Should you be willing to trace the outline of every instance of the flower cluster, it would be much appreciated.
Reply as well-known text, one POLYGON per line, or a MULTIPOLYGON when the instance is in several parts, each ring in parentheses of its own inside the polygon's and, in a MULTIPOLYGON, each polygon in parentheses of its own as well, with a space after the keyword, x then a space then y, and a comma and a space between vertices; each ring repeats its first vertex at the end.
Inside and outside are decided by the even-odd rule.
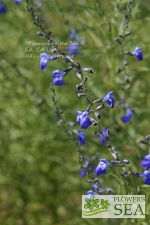
MULTIPOLYGON (((109 105, 109 108, 114 108, 115 102, 113 95, 114 91, 109 91, 103 98, 95 100, 96 101, 91 102, 91 98, 87 95, 87 88, 85 84, 87 82, 87 78, 84 78, 82 72, 94 73, 87 68, 82 68, 79 63, 74 63, 74 60, 70 61, 69 56, 66 57, 64 53, 62 53, 63 58, 65 58, 66 62, 71 62, 71 66, 76 69, 77 77, 81 80, 79 84, 75 85, 77 86, 79 92, 81 89, 81 92, 77 94, 78 97, 85 96, 89 105, 88 110, 82 111, 77 110, 76 113, 77 113, 76 120, 79 124, 81 129, 85 129, 89 128, 92 124, 98 127, 95 133, 99 135, 99 139, 102 144, 109 142, 107 132, 108 128, 103 128, 101 132, 100 117, 101 119, 101 115, 96 111, 102 109, 100 108, 105 108, 105 103, 109 105), (93 103, 98 103, 101 102, 103 103, 97 107, 93 107, 93 103), (96 117, 96 120, 89 116, 90 113, 96 117)), ((127 175, 127 171, 123 164, 128 162, 124 160, 124 163, 118 159, 118 154, 113 146, 109 148, 109 143, 107 143, 110 151, 112 155, 115 160, 114 165, 111 161, 110 164, 105 158, 100 160, 98 164, 95 169, 95 177, 108 173, 105 170, 112 165, 117 166, 122 166, 123 176, 127 175)), ((67 70, 61 71, 57 69, 53 71, 52 75, 53 79, 54 86, 61 86, 65 84, 64 77, 70 70, 68 67, 68 71, 67 70)), ((142 160, 141 163, 145 170, 144 172, 139 175, 145 179, 145 184, 150 184, 150 170, 149 172, 150 164, 150 155, 146 155, 142 160)), ((58 57, 54 56, 51 56, 46 53, 41 53, 40 56, 41 57, 40 62, 40 67, 42 71, 45 71, 47 66, 48 61, 54 60, 58 57)), ((126 105, 126 114, 121 117, 122 123, 126 123, 130 122, 134 114, 134 110, 133 110, 126 105)), ((68 55, 75 55, 79 54, 80 48, 78 43, 73 43, 68 46, 68 55)), ((126 52, 130 55, 135 56, 138 61, 143 60, 143 53, 140 47, 138 46, 131 52, 126 52)), ((82 164, 80 171, 80 176, 84 177, 88 174, 85 172, 89 171, 89 160, 86 160, 84 164, 82 164)), ((78 139, 78 143, 82 145, 85 144, 85 134, 79 130, 75 130, 78 139)), ((80 39, 77 35, 76 30, 72 29, 69 36, 71 42, 74 42, 80 39)), ((94 191, 90 189, 87 193, 87 195, 94 195, 98 193, 99 187, 96 183, 93 186, 94 191)), ((19 5, 20 1, 14 0, 15 3, 19 5)), ((117 39, 118 43, 123 45, 119 39, 117 39)), ((121 71, 125 71, 125 67, 119 70, 121 71)))

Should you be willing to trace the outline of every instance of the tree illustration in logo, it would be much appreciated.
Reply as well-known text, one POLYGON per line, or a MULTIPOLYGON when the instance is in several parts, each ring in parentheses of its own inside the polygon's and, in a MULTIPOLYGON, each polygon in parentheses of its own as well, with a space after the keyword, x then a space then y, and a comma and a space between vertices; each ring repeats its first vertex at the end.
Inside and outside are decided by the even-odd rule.
POLYGON ((90 198, 86 198, 85 201, 88 203, 84 205, 85 210, 86 209, 89 208, 92 212, 93 208, 94 207, 98 208, 100 206, 97 204, 99 201, 99 199, 95 199, 94 201, 95 196, 93 195, 92 194, 90 198))

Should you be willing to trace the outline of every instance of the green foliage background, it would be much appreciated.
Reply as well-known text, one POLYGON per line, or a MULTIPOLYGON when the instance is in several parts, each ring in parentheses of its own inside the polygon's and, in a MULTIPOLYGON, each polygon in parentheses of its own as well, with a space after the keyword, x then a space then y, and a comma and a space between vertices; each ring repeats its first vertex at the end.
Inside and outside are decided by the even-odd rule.
MULTIPOLYGON (((33 26, 33 21, 25 7, 25 0, 20 5, 16 5, 10 0, 6 0, 7 14, 0 16, 0 26, 1 30, 0 41, 0 111, 1 115, 0 126, 0 225, 48 225, 53 224, 57 225, 98 224, 126 224, 130 221, 109 219, 81 219, 81 196, 91 189, 91 185, 86 182, 86 178, 81 178, 79 174, 79 166, 77 162, 76 150, 71 140, 69 140, 62 126, 58 125, 51 100, 50 83, 52 79, 52 71, 56 69, 63 70, 69 66, 62 60, 56 60, 48 63, 47 72, 42 72, 39 67, 39 54, 45 50, 48 54, 46 43, 44 46, 27 44, 28 42, 43 43, 48 42, 36 35, 37 27, 33 26), (40 101, 44 98, 45 102, 40 105, 40 101), (12 65, 17 62, 17 67, 12 65), (19 70, 22 76, 18 76, 19 70)), ((59 44, 62 51, 66 51, 69 41, 70 29, 76 29, 79 36, 84 38, 86 42, 81 48, 81 53, 73 58, 84 67, 92 67, 95 74, 88 77, 88 86, 93 100, 104 96, 108 91, 113 90, 115 99, 120 97, 125 98, 131 108, 135 110, 135 114, 130 124, 122 124, 120 117, 126 113, 117 103, 113 110, 102 111, 102 126, 111 128, 111 143, 117 147, 120 158, 131 160, 131 166, 133 171, 143 172, 139 160, 149 152, 147 146, 138 143, 150 132, 150 121, 149 117, 150 99, 149 89, 150 81, 149 75, 150 51, 149 39, 150 33, 149 1, 136 1, 129 26, 132 33, 126 40, 125 49, 132 52, 137 45, 142 47, 144 54, 144 61, 138 63, 134 57, 127 56, 129 64, 128 70, 131 77, 131 88, 124 91, 120 88, 120 83, 124 78, 122 74, 118 75, 117 71, 122 62, 119 47, 114 39, 121 31, 123 23, 123 14, 125 10, 127 1, 97 1, 86 0, 80 1, 55 0, 49 1, 43 0, 38 13, 43 17, 46 29, 52 31, 53 38, 59 44)), ((77 91, 75 86, 78 82, 74 69, 65 78, 66 85, 56 88, 57 98, 60 106, 65 112, 64 116, 69 121, 75 122, 76 110, 84 111, 87 106, 85 101, 76 97, 77 91)), ((106 147, 100 144, 97 136, 91 135, 95 128, 86 131, 87 139, 86 154, 90 156, 97 155, 98 159, 103 158, 111 159, 106 147)), ((149 187, 142 186, 138 191, 136 186, 143 183, 142 178, 129 181, 130 193, 134 194, 139 193, 146 194, 147 200, 147 219, 138 221, 136 220, 129 223, 147 224, 150 212, 150 203, 149 187)), ((117 194, 126 194, 126 188, 123 181, 113 175, 113 171, 109 171, 108 175, 101 178, 103 184, 114 189, 117 194)))

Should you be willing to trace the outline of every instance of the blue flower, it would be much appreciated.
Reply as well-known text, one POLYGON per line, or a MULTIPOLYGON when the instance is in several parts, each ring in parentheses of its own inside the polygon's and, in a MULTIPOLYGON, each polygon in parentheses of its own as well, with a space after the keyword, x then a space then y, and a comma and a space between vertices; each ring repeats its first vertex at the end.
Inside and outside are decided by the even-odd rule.
MULTIPOLYGON (((90 163, 89 160, 86 160, 83 166, 83 168, 88 168, 90 163)), ((86 172, 82 172, 84 171, 80 168, 80 175, 81 177, 85 177, 86 176, 86 172)))
POLYGON ((145 169, 144 173, 142 173, 139 175, 145 179, 144 185, 145 184, 150 185, 150 171, 146 170, 145 169))
POLYGON ((15 5, 16 4, 20 4, 21 2, 21 0, 14 0, 15 5))
POLYGON ((58 70, 54 70, 56 71, 53 71, 53 81, 54 85, 59 86, 63 86, 61 85, 65 84, 63 80, 63 77, 65 74, 66 73, 58 70))
POLYGON ((77 39, 76 30, 74 29, 72 29, 70 33, 69 37, 71 41, 76 41, 77 39))
POLYGON ((40 56, 41 58, 40 63, 40 67, 42 71, 45 71, 46 70, 46 66, 48 61, 53 59, 54 58, 46 53, 41 53, 40 56))
POLYGON ((80 170, 80 175, 81 177, 85 177, 86 176, 86 172, 82 172, 84 171, 81 169, 80 170))
POLYGON ((98 185, 97 184, 93 184, 92 186, 95 191, 98 191, 99 189, 98 185))
POLYGON ((135 55, 137 60, 139 61, 143 60, 143 54, 141 49, 138 45, 132 53, 132 55, 135 55))
POLYGON ((141 164, 145 170, 146 170, 150 168, 150 154, 148 155, 147 155, 141 160, 141 164))
POLYGON ((0 3, 0 14, 5 14, 6 12, 6 6, 2 3, 0 3))
POLYGON ((71 55, 75 55, 79 54, 79 45, 77 44, 71 44, 73 45, 69 45, 68 48, 68 54, 71 55))
POLYGON ((102 101, 103 101, 109 104, 112 109, 114 106, 114 98, 112 97, 113 93, 113 91, 111 91, 107 93, 105 97, 104 97, 102 101))
POLYGON ((80 144, 85 144, 85 134, 79 130, 77 134, 78 134, 78 140, 80 144))
POLYGON ((130 121, 134 113, 133 110, 132 110, 129 108, 127 108, 126 115, 122 117, 121 118, 122 122, 126 123, 130 121))
POLYGON ((109 161, 108 163, 106 159, 100 159, 100 161, 98 165, 95 170, 96 175, 98 176, 102 174, 106 174, 106 169, 109 165, 110 164, 109 161))
POLYGON ((87 129, 92 123, 89 117, 88 116, 88 112, 76 111, 77 113, 78 114, 76 119, 78 123, 79 123, 81 128, 83 129, 87 129))
POLYGON ((105 140, 107 128, 103 128, 102 131, 102 135, 100 132, 99 137, 99 139, 101 143, 101 144, 105 144, 105 140))
POLYGON ((86 196, 87 194, 89 199, 90 198, 92 194, 93 195, 97 195, 97 193, 92 190, 88 190, 90 191, 87 191, 86 196))

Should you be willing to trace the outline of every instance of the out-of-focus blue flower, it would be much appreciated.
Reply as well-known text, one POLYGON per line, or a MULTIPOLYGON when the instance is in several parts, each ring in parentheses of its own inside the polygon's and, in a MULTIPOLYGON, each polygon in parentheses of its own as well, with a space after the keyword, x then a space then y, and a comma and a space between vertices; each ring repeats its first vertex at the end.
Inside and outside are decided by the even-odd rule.
POLYGON ((65 84, 63 80, 63 77, 65 74, 66 73, 58 70, 54 70, 56 71, 53 71, 53 81, 54 85, 59 86, 63 86, 61 85, 65 84))
POLYGON ((141 49, 138 45, 132 53, 132 55, 135 55, 137 60, 139 61, 143 60, 143 54, 141 49))
POLYGON ((92 186, 95 191, 98 191, 99 189, 98 185, 97 184, 93 184, 92 186))
POLYGON ((6 12, 6 6, 2 3, 0 3, 0 14, 5 14, 6 12))
POLYGON ((79 45, 75 43, 76 44, 69 45, 68 48, 68 54, 71 55, 75 55, 79 54, 79 49, 80 51, 79 45))
POLYGON ((109 165, 110 164, 109 161, 108 163, 106 159, 100 159, 100 161, 98 165, 95 170, 96 175, 98 176, 102 174, 106 174, 106 169, 109 165))
POLYGON ((81 128, 83 129, 87 129, 92 123, 89 117, 88 116, 88 112, 87 111, 85 112, 80 111, 76 111, 78 115, 77 115, 76 119, 78 123, 79 123, 81 128))
POLYGON ((132 110, 129 108, 127 108, 126 113, 126 115, 122 117, 121 118, 122 122, 126 123, 130 121, 134 113, 133 110, 132 110))
POLYGON ((85 177, 86 176, 86 172, 82 172, 84 171, 81 169, 80 170, 80 175, 81 177, 85 177))
POLYGON ((113 91, 111 91, 107 93, 105 97, 104 97, 102 101, 103 101, 109 104, 112 109, 114 106, 114 98, 112 97, 113 93, 113 91))
POLYGON ((85 134, 79 130, 78 131, 78 139, 79 143, 83 145, 84 143, 85 145, 85 134))
POLYGON ((70 33, 69 37, 71 41, 76 41, 77 40, 77 36, 76 31, 75 29, 72 29, 70 33))
POLYGON ((92 194, 93 195, 97 195, 97 193, 92 190, 88 190, 90 191, 87 191, 86 195, 89 195, 86 197, 90 198, 92 194))
POLYGON ((20 4, 21 2, 21 0, 14 0, 15 5, 16 4, 20 4))
POLYGON ((141 160, 141 164, 145 170, 146 170, 150 168, 150 154, 148 155, 147 155, 141 160))
MULTIPOLYGON (((88 168, 90 162, 88 161, 90 160, 86 160, 84 164, 83 165, 84 168, 88 168)), ((84 171, 80 168, 80 175, 81 177, 85 177, 86 176, 86 172, 82 172, 84 171)))
POLYGON ((101 143, 101 144, 105 144, 105 140, 107 128, 103 128, 102 131, 102 135, 100 132, 99 137, 99 139, 101 143))
POLYGON ((41 53, 40 56, 41 58, 40 63, 40 67, 42 71, 45 71, 46 69, 47 63, 48 61, 53 59, 54 58, 46 53, 41 53))
POLYGON ((145 184, 150 185, 150 171, 146 170, 145 169, 144 173, 142 173, 139 175, 145 179, 144 185, 145 184))

